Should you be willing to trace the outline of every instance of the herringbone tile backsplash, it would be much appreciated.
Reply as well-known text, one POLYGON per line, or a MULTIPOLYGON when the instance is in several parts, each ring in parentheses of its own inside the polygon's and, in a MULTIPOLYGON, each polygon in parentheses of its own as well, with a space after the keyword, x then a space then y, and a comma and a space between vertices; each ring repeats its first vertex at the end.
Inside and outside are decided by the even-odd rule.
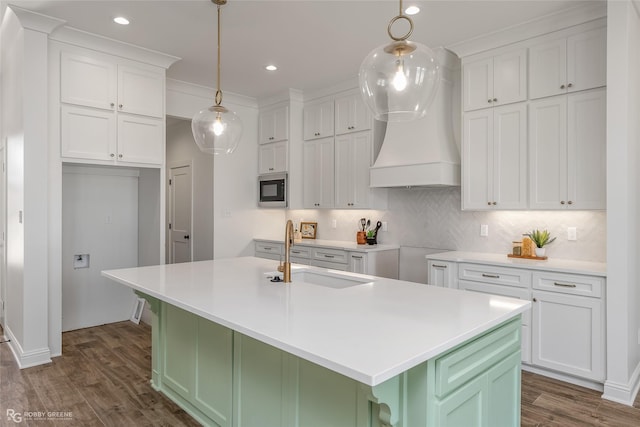
POLYGON ((301 220, 318 222, 318 238, 330 240, 354 240, 360 217, 370 218, 373 225, 378 220, 388 222, 388 231, 379 233, 379 243, 394 243, 405 246, 500 253, 510 253, 513 240, 519 240, 522 234, 533 229, 547 229, 558 239, 547 248, 547 255, 551 257, 605 262, 606 258, 606 213, 602 211, 491 211, 483 212, 461 211, 461 188, 406 189, 395 188, 389 190, 388 209, 384 211, 366 210, 296 210, 287 212, 287 217, 296 223, 301 220), (567 227, 576 227, 578 241, 567 241, 567 227), (488 224, 489 237, 480 237, 480 224, 488 224), (337 228, 331 228, 332 220, 337 220, 337 228))

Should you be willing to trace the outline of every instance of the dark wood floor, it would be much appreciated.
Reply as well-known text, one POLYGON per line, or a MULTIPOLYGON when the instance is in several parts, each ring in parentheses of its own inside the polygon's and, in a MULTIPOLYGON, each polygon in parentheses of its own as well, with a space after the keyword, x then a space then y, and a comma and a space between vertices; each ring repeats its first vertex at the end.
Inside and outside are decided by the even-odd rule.
MULTIPOLYGON (((151 366, 150 356, 151 340, 149 326, 122 322, 70 332, 63 333, 63 356, 55 358, 51 364, 21 370, 17 368, 7 344, 0 344, 0 426, 50 426, 194 426, 198 424, 176 405, 151 388, 149 383, 151 366), (6 419, 8 408, 20 412, 50 411, 71 412, 72 416, 68 420, 23 421, 20 425, 6 419)), ((522 426, 607 426, 640 427, 640 397, 632 408, 601 399, 598 392, 524 372, 522 387, 522 426)))

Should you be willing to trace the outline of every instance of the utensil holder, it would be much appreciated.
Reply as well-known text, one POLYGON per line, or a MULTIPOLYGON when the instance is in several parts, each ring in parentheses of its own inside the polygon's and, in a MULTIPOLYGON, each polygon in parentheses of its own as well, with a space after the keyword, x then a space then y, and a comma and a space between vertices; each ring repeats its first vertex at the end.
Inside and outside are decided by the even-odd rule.
POLYGON ((365 244, 367 243, 366 232, 362 231, 358 231, 357 234, 357 244, 365 244))

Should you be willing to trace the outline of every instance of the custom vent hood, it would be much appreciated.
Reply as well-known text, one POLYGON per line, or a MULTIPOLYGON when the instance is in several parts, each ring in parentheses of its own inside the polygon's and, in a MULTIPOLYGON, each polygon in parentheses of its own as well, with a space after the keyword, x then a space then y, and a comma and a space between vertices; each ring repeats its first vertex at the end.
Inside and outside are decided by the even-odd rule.
POLYGON ((436 48, 435 52, 441 68, 441 78, 435 98, 427 114, 424 118, 408 122, 388 122, 384 139, 375 163, 370 169, 370 187, 424 187, 459 186, 461 181, 460 174, 460 151, 454 137, 452 102, 455 83, 459 82, 459 60, 456 55, 442 48, 436 48))

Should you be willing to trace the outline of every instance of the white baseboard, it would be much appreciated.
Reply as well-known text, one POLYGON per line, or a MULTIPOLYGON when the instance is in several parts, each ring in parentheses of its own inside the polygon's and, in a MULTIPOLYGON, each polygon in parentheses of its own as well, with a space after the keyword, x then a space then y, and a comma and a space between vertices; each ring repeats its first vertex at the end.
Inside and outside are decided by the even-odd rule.
POLYGON ((530 372, 555 379, 572 384, 591 389, 601 392, 603 391, 603 384, 599 382, 580 378, 565 374, 560 373, 529 365, 522 363, 522 370, 530 372))
POLYGON ((9 341, 8 343, 15 359, 20 369, 51 363, 51 357, 49 348, 47 347, 40 349, 33 350, 25 352, 9 327, 5 327, 4 331, 6 337, 9 341))
POLYGON ((640 389, 640 363, 636 367, 629 380, 626 384, 609 381, 605 381, 603 398, 609 400, 629 406, 632 406, 640 389))

